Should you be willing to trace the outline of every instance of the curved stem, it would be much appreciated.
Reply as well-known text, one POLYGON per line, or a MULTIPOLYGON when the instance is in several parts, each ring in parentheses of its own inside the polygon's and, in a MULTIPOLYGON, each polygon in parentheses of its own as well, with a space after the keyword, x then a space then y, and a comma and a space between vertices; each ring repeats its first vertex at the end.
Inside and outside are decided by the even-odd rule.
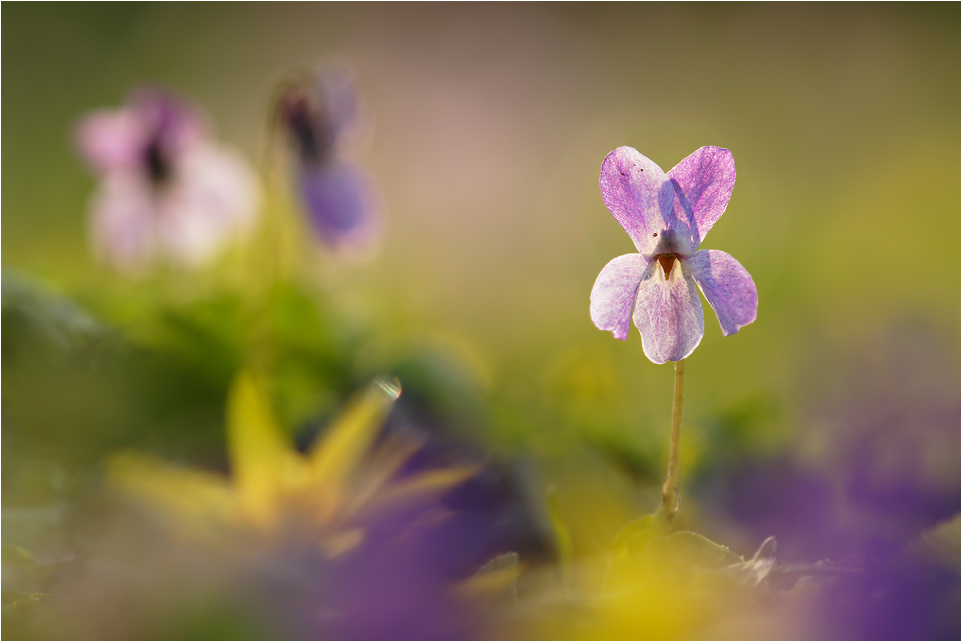
POLYGON ((681 433, 682 405, 684 390, 684 360, 675 362, 675 369, 673 407, 667 474, 662 490, 661 517, 670 525, 677 514, 680 506, 679 497, 677 488, 678 478, 679 450, 681 433))

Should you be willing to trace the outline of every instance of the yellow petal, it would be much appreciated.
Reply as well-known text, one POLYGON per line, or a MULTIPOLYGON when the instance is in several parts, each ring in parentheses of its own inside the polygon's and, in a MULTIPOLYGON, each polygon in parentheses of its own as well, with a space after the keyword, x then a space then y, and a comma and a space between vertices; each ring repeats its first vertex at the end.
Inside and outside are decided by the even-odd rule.
POLYGON ((353 491, 350 498, 349 505, 342 510, 342 516, 346 518, 363 507, 383 489, 397 472, 424 444, 424 438, 402 437, 395 435, 390 435, 385 439, 385 443, 374 452, 368 465, 364 466, 359 479, 355 480, 353 491))
POLYGON ((253 522, 264 526, 273 519, 280 495, 298 484, 298 477, 304 477, 303 465, 290 440, 280 429, 272 412, 263 383, 251 372, 240 372, 234 382, 228 397, 227 440, 233 478, 244 509, 253 522))
POLYGON ((395 380, 390 381, 378 377, 367 390, 355 396, 337 418, 332 422, 327 431, 311 448, 309 456, 314 483, 335 499, 343 497, 345 486, 363 456, 368 450, 401 391, 399 383, 395 380))
POLYGON ((322 550, 330 560, 342 554, 351 550, 363 542, 365 533, 363 529, 359 528, 341 530, 322 538, 319 543, 322 550))
POLYGON ((366 514, 380 510, 389 510, 406 508, 412 505, 432 500, 476 474, 478 468, 467 466, 456 468, 445 468, 422 473, 392 484, 377 494, 364 506, 356 507, 359 513, 366 514))
POLYGON ((108 486, 130 495, 165 513, 169 517, 188 529, 198 532, 233 524, 239 516, 238 497, 225 478, 211 473, 172 466, 152 456, 131 451, 114 455, 107 461, 106 482, 108 486))
POLYGON ((513 602, 517 600, 517 583, 522 568, 519 562, 519 557, 516 552, 499 555, 481 567, 477 573, 457 586, 457 590, 470 599, 491 599, 501 597, 507 597, 513 602))

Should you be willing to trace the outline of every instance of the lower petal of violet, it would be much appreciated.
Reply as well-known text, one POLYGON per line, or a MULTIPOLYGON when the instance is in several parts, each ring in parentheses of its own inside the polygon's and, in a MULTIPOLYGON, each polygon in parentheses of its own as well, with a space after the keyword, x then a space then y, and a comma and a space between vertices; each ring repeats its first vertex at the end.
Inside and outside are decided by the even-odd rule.
POLYGON ((688 258, 688 268, 715 312, 725 336, 736 333, 742 327, 756 320, 758 299, 756 287, 749 273, 735 259, 725 252, 717 250, 701 250, 688 258))
POLYGON ((344 164, 331 162, 305 168, 301 177, 300 192, 311 222, 325 244, 335 250, 366 250, 380 237, 381 225, 373 183, 361 169, 344 164))
POLYGON ((91 242, 98 257, 119 270, 133 272, 138 270, 153 257, 156 250, 154 223, 156 215, 156 204, 151 197, 148 186, 135 175, 127 173, 116 173, 106 178, 92 201, 89 233, 91 242))
POLYGON ((704 322, 702 308, 695 284, 690 276, 684 274, 680 261, 674 261, 667 280, 659 264, 651 276, 640 283, 633 318, 641 334, 644 353, 652 361, 659 364, 684 359, 697 347, 704 333, 704 322))
POLYGON ((597 277, 590 296, 590 310, 592 320, 599 329, 610 331, 616 339, 626 340, 629 331, 631 314, 639 286, 651 262, 639 253, 619 256, 608 263, 597 277))

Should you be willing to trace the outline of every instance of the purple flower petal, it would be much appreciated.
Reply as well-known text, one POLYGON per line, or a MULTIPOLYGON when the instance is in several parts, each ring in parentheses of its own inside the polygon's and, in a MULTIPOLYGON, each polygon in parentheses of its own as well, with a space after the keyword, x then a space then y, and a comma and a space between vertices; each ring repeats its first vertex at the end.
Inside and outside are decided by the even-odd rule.
POLYGON ((81 119, 76 131, 77 150, 94 171, 101 173, 113 171, 149 171, 152 163, 174 164, 176 156, 188 150, 204 138, 202 118, 194 110, 177 98, 159 89, 142 88, 133 92, 123 106, 117 109, 96 111, 81 119))
POLYGON ((372 179, 359 168, 342 163, 328 162, 318 165, 305 167, 301 179, 301 194, 312 223, 324 242, 332 249, 350 253, 367 252, 380 237, 382 224, 376 190, 372 179))
POLYGON ((701 302, 694 281, 684 271, 680 260, 674 260, 667 280, 661 264, 656 264, 649 277, 640 283, 633 318, 641 333, 643 349, 647 357, 656 364, 684 359, 697 347, 704 333, 704 322, 701 302))
POLYGON ((688 268, 715 312, 725 336, 736 333, 742 327, 756 320, 758 299, 756 287, 750 275, 735 259, 725 252, 717 250, 702 250, 687 258, 688 268))
POLYGON ((150 134, 142 121, 129 109, 103 110, 92 113, 81 120, 76 131, 76 142, 79 153, 87 164, 94 170, 98 172, 127 169, 137 166, 141 161, 142 150, 146 145, 150 134))
POLYGON ((142 87, 132 92, 125 105, 143 124, 150 133, 151 143, 157 145, 166 153, 177 154, 187 150, 207 136, 205 124, 201 115, 189 104, 177 96, 163 89, 155 87, 142 87))
POLYGON ((241 155, 206 139, 203 116, 184 101, 163 90, 149 87, 135 90, 120 109, 96 111, 82 120, 77 129, 78 148, 88 163, 101 175, 101 186, 92 204, 90 228, 91 241, 99 257, 121 270, 137 271, 158 258, 193 267, 208 259, 234 237, 250 229, 256 210, 259 191, 255 174, 241 155))
POLYGON ((634 253, 617 257, 606 265, 597 278, 590 296, 590 310, 592 320, 599 329, 610 331, 616 339, 626 340, 630 327, 631 313, 637 294, 638 288, 651 262, 640 254, 634 253))
POLYGON ((660 167, 631 147, 624 146, 614 150, 606 157, 601 168, 600 185, 605 204, 630 237, 640 253, 650 256, 663 240, 664 235, 669 229, 673 215, 674 188, 660 167))
POLYGON ((134 173, 117 172, 108 176, 101 184, 91 204, 91 210, 89 235, 95 254, 102 260, 118 269, 129 272, 136 272, 154 257, 156 250, 155 227, 154 228, 156 206, 151 197, 149 186, 134 173))
POLYGON ((181 156, 177 177, 162 190, 157 190, 146 176, 134 171, 114 171, 106 175, 92 204, 90 238, 99 257, 120 271, 137 272, 153 260, 162 257, 184 266, 196 266, 210 258, 234 237, 246 232, 253 224, 259 193, 256 177, 244 159, 234 151, 203 142, 181 156))
POLYGON ((693 247, 697 247, 714 224, 723 214, 729 201, 735 182, 736 174, 733 156, 728 149, 706 146, 697 150, 669 171, 667 175, 675 185, 676 197, 676 217, 689 222, 691 228, 696 231, 693 247))
POLYGON ((340 63, 328 62, 315 74, 317 98, 321 111, 321 120, 319 124, 332 142, 338 142, 355 127, 358 117, 358 102, 353 71, 350 66, 340 63))
POLYGON ((195 266, 205 262, 233 239, 247 232, 253 225, 259 198, 259 188, 255 174, 242 156, 231 149, 205 142, 197 144, 181 156, 177 180, 162 194, 157 197, 157 230, 158 240, 167 256, 182 265, 195 266))

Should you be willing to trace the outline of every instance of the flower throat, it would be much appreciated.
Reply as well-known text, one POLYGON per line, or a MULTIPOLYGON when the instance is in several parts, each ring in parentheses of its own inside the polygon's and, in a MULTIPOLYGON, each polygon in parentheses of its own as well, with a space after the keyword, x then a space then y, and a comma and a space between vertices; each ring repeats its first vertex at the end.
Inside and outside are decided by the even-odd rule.
POLYGON ((658 260, 660 264, 664 274, 666 281, 669 277, 676 257, 673 253, 671 254, 665 254, 658 256, 657 260, 658 260))

